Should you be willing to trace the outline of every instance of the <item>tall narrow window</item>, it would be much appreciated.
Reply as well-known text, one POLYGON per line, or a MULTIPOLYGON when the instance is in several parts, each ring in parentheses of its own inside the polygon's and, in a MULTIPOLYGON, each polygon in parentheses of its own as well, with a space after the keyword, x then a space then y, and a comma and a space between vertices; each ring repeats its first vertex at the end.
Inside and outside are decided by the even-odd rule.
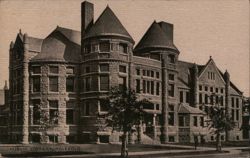
POLYGON ((136 79, 136 93, 140 93, 141 88, 140 87, 140 80, 138 79, 136 79))
POLYGON ((109 89, 109 76, 107 75, 101 75, 100 78, 100 90, 103 91, 108 91, 109 89))
POLYGON ((174 74, 169 74, 169 80, 174 81, 174 74))
POLYGON ((154 81, 151 81, 151 94, 154 95, 154 81))
POLYGON ((185 121, 184 116, 179 116, 179 126, 181 127, 185 126, 185 121))
POLYGON ((56 76, 52 76, 50 77, 49 78, 49 88, 51 92, 58 92, 58 77, 56 76))
POLYGON ((58 107, 58 101, 49 101, 49 113, 50 123, 53 124, 58 124, 58 118, 59 114, 58 107))
POLYGON ((160 76, 159 72, 156 72, 156 78, 159 78, 160 76))
POLYGON ((122 89, 123 89, 128 86, 127 85, 126 77, 119 77, 118 83, 119 81, 118 85, 119 83, 119 88, 122 89))
POLYGON ((183 91, 180 91, 180 103, 183 103, 183 91))
POLYGON ((174 126, 174 119, 175 121, 174 114, 174 105, 169 105, 168 108, 169 114, 168 123, 170 126, 174 126))
POLYGON ((175 56, 173 55, 169 55, 168 57, 169 63, 173 63, 171 64, 175 63, 175 56))
POLYGON ((41 113, 40 108, 41 104, 40 106, 40 100, 38 99, 34 99, 36 100, 32 100, 33 106, 33 124, 35 125, 40 124, 40 120, 41 116, 40 117, 41 113))
POLYGON ((236 107, 239 108, 239 98, 236 98, 236 107))
POLYGON ((67 77, 66 82, 66 91, 69 92, 73 92, 74 90, 74 77, 67 77))
POLYGON ((143 80, 143 93, 146 93, 146 82, 147 81, 143 80))
POLYGON ((66 124, 74 124, 74 110, 72 109, 66 109, 66 124))
POLYGON ((150 81, 147 81, 147 92, 149 95, 150 91, 150 81))
POLYGON ((199 93, 199 103, 202 104, 203 102, 203 100, 202 95, 203 97, 202 93, 199 93))
POLYGON ((208 96, 209 95, 205 94, 205 104, 208 104, 208 96))
POLYGON ((136 69, 136 75, 140 75, 140 69, 136 69))
POLYGON ((33 79, 33 92, 40 92, 40 76, 34 76, 33 79))
POLYGON ((197 116, 193 116, 193 124, 196 128, 198 125, 198 123, 197 116))
POLYGON ((200 117, 200 126, 203 127, 204 127, 204 117, 200 117))
POLYGON ((158 81, 156 84, 156 95, 159 95, 160 93, 160 83, 158 81))
POLYGON ((169 84, 168 96, 174 97, 174 84, 169 84))
POLYGON ((86 91, 90 91, 91 84, 90 77, 87 77, 85 80, 85 89, 86 91))
POLYGON ((235 104, 233 96, 231 99, 232 108, 233 106, 234 108, 234 102, 235 104))
POLYGON ((234 112, 235 112, 233 108, 231 111, 231 114, 232 120, 235 120, 235 116, 234 112))
POLYGON ((190 102, 190 98, 189 94, 191 93, 187 92, 186 93, 186 103, 189 103, 190 102))

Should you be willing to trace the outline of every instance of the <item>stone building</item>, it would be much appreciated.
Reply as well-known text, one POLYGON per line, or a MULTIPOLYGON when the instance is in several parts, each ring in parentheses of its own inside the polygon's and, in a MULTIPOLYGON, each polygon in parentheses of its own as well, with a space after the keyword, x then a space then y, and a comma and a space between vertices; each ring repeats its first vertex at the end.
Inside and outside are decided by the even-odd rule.
MULTIPOLYGON (((81 32, 65 28, 59 26, 44 39, 37 38, 18 32, 15 42, 10 43, 9 79, 10 85, 10 108, 11 112, 9 133, 11 142, 28 143, 113 143, 119 142, 121 133, 117 131, 111 131, 102 127, 102 117, 107 111, 106 102, 103 100, 111 87, 125 85, 138 93, 139 98, 148 98, 154 105, 144 108, 148 116, 143 121, 140 135, 143 143, 193 142, 195 136, 201 141, 214 141, 215 137, 209 133, 206 122, 207 117, 206 113, 209 106, 218 106, 225 107, 234 119, 237 125, 234 130, 222 135, 222 139, 231 141, 242 140, 242 135, 239 129, 242 121, 242 92, 231 82, 229 72, 220 72, 211 56, 206 64, 202 65, 178 60, 180 53, 174 44, 173 37, 174 25, 169 23, 154 21, 136 46, 133 39, 111 9, 107 7, 94 23, 94 5, 88 2, 83 2, 81 13, 81 32), (50 120, 54 120, 52 127, 41 129, 39 122, 43 116, 39 109, 43 109, 50 120)), ((138 135, 136 131, 130 139, 135 142, 138 135)))

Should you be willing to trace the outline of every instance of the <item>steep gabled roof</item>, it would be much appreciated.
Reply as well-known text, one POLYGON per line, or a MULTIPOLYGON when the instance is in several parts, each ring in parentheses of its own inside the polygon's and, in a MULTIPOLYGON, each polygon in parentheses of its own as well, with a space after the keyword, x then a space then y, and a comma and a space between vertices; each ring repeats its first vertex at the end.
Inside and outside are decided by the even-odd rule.
POLYGON ((142 38, 136 46, 134 50, 136 52, 137 52, 143 49, 148 48, 168 48, 172 49, 177 50, 177 49, 173 43, 173 42, 170 41, 166 34, 162 29, 159 24, 155 21, 154 21, 146 32, 142 38))
POLYGON ((99 36, 107 36, 105 35, 119 36, 124 37, 130 39, 134 44, 134 41, 130 35, 120 21, 116 16, 112 10, 107 6, 106 8, 99 17, 90 29, 85 33, 84 37, 85 39, 87 38, 99 36))
POLYGON ((80 45, 81 45, 81 32, 79 31, 74 30, 62 27, 57 26, 56 30, 60 32, 72 42, 77 44, 80 45))
POLYGON ((72 30, 67 29, 65 28, 57 27, 49 36, 44 39, 42 45, 41 49, 41 53, 40 53, 30 60, 33 62, 46 62, 50 61, 59 62, 79 62, 80 60, 80 53, 81 48, 78 37, 79 38, 81 36, 78 36, 79 32, 72 30))

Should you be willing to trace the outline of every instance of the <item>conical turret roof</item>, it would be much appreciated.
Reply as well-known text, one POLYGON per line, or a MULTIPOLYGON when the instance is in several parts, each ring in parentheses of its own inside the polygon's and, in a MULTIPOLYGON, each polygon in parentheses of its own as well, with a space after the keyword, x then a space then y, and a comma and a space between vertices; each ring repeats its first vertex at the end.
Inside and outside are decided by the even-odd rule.
POLYGON ((84 38, 84 39, 92 37, 101 36, 111 35, 115 36, 119 36, 127 38, 131 41, 134 42, 134 41, 130 35, 121 23, 109 6, 106 7, 106 8, 96 21, 92 27, 85 33, 84 38))
POLYGON ((137 45, 134 50, 136 52, 137 52, 143 49, 148 48, 168 48, 176 50, 178 50, 175 46, 171 40, 170 41, 166 34, 162 29, 159 24, 155 21, 154 21, 149 28, 137 45))

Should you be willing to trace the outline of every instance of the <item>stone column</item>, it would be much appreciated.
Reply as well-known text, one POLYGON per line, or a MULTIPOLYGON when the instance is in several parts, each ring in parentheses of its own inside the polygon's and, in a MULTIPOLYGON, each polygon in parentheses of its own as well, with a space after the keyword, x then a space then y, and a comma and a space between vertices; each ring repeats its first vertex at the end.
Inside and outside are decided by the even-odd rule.
POLYGON ((168 141, 168 81, 167 64, 167 56, 162 55, 162 95, 162 116, 163 122, 162 127, 162 143, 167 143, 168 141))
POLYGON ((143 130, 142 120, 140 120, 140 125, 138 127, 138 143, 141 144, 142 144, 142 140, 143 130))
POLYGON ((25 32, 23 39, 24 44, 24 48, 23 67, 23 102, 23 121, 22 134, 22 138, 21 143, 23 144, 27 144, 29 143, 28 139, 29 133, 29 75, 28 66, 29 58, 28 60, 29 45, 28 36, 25 32))

